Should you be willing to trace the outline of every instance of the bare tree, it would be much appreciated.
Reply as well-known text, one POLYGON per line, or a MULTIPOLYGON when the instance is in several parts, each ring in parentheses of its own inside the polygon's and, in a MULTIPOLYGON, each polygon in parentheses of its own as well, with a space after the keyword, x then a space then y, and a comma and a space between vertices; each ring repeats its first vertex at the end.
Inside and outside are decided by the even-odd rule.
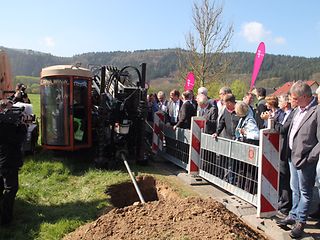
POLYGON ((195 87, 204 86, 208 87, 211 83, 221 83, 227 68, 228 62, 226 58, 223 58, 222 53, 229 47, 233 32, 233 24, 225 27, 222 20, 223 6, 221 5, 218 6, 215 0, 211 4, 210 0, 204 0, 199 4, 194 1, 193 8, 193 22, 194 30, 189 32, 186 37, 186 51, 182 50, 178 53, 179 58, 180 76, 186 76, 186 72, 193 71, 196 79, 195 87))

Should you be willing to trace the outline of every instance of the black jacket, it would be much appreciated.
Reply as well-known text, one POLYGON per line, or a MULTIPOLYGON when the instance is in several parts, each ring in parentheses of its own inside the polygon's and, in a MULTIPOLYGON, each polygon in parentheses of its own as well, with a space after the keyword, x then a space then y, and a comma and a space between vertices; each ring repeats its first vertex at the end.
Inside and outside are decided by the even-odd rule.
POLYGON ((211 105, 209 104, 207 108, 206 108, 203 116, 206 120, 206 125, 205 130, 204 132, 208 134, 212 134, 216 132, 217 127, 218 109, 216 105, 211 105))
POLYGON ((260 117, 261 113, 267 111, 267 108, 265 104, 266 104, 266 100, 263 98, 258 101, 255 114, 255 118, 257 125, 259 129, 262 129, 266 127, 264 123, 266 122, 260 117))
POLYGON ((235 111, 231 112, 230 112, 226 109, 224 109, 224 111, 219 121, 219 123, 217 128, 217 132, 218 136, 225 128, 225 136, 223 137, 230 139, 235 139, 235 130, 239 121, 240 118, 236 115, 235 111))
POLYGON ((0 169, 6 169, 19 168, 23 165, 22 158, 22 151, 21 147, 24 140, 26 136, 26 126, 22 124, 17 126, 18 125, 5 123, 0 123, 0 169))
POLYGON ((191 125, 191 120, 192 116, 196 116, 196 110, 192 103, 189 101, 187 101, 183 103, 179 112, 178 118, 178 122, 176 125, 176 127, 187 129, 190 129, 191 125))
POLYGON ((276 121, 275 124, 275 130, 279 132, 281 137, 280 146, 280 160, 283 161, 288 161, 288 150, 289 150, 287 146, 288 146, 288 134, 289 128, 291 123, 296 109, 292 109, 284 124, 283 125, 279 122, 276 121))

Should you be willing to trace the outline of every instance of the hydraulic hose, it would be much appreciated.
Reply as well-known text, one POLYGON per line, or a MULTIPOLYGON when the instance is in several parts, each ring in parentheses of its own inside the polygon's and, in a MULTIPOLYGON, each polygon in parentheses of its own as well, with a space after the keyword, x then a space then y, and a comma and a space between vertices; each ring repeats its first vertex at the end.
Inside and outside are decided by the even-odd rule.
POLYGON ((136 191, 138 195, 141 202, 142 203, 143 203, 144 205, 145 201, 140 190, 135 178, 134 177, 132 173, 128 163, 124 154, 122 153, 120 154, 123 161, 126 167, 129 174, 134 185, 136 191))

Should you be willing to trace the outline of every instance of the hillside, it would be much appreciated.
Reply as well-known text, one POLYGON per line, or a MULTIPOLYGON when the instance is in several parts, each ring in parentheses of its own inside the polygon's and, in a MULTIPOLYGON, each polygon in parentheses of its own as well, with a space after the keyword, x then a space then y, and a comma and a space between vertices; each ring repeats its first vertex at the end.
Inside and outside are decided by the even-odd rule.
MULTIPOLYGON (((138 66, 143 62, 147 62, 147 78, 151 83, 152 87, 156 88, 161 84, 163 88, 164 82, 166 88, 178 86, 178 80, 176 77, 178 70, 176 49, 146 50, 142 50, 130 52, 121 51, 113 52, 93 52, 76 55, 72 57, 59 57, 31 50, 11 49, 10 48, 0 47, 8 53, 11 63, 14 76, 29 76, 38 77, 42 68, 47 66, 61 64, 73 64, 81 61, 82 66, 86 67, 90 64, 99 65, 113 65, 118 67, 122 67, 128 65, 138 66)), ((320 80, 320 58, 310 58, 267 54, 262 65, 257 81, 257 86, 274 87, 279 86, 285 82, 299 79, 304 80, 320 80)), ((224 57, 230 59, 229 73, 227 77, 229 82, 239 79, 245 81, 250 80, 254 57, 254 53, 242 52, 234 52, 232 53, 225 53, 224 57)))

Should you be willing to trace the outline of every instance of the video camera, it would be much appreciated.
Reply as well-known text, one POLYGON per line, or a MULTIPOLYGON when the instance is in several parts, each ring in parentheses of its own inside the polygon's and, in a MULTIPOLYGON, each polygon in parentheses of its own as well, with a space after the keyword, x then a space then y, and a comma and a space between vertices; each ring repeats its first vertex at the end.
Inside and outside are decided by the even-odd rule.
POLYGON ((31 114, 32 115, 28 115, 24 113, 25 108, 23 107, 13 107, 10 109, 6 109, 2 112, 0 112, 0 124, 3 123, 12 124, 17 125, 30 123, 34 121, 35 121, 35 115, 31 114))

